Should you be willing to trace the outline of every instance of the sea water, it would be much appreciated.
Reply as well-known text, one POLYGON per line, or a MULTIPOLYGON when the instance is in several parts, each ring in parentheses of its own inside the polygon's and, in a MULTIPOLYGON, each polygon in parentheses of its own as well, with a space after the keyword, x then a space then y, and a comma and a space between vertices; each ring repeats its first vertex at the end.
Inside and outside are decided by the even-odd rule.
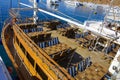
MULTIPOLYGON (((49 2, 50 0, 40 0, 43 2, 39 2, 38 5, 39 8, 43 9, 58 15, 69 19, 73 19, 82 24, 87 20, 103 20, 105 15, 104 10, 105 9, 97 7, 96 9, 91 9, 90 7, 80 6, 78 7, 69 5, 69 4, 64 3, 64 1, 60 0, 59 1, 59 5, 55 6, 50 4, 50 2, 49 2), (94 14, 94 12, 97 12, 97 14, 94 14)), ((4 22, 9 16, 9 9, 12 7, 18 7, 17 1, 19 0, 0 0, 0 33, 1 33, 4 22)), ((5 63, 7 67, 13 67, 10 60, 9 59, 5 51, 3 46, 1 44, 0 46, 0 55, 3 59, 3 60, 5 63)), ((36 15, 38 15, 39 19, 51 19, 56 18, 51 16, 50 16, 46 14, 40 12, 36 15)), ((20 11, 20 14, 22 14, 22 18, 24 16, 31 16, 32 18, 33 12, 34 11, 20 11)), ((20 0, 21 2, 26 3, 29 5, 32 5, 32 1, 31 3, 30 0, 20 0)), ((11 74, 13 78, 16 76, 15 70, 13 68, 13 73, 11 74)), ((25 6, 20 6, 23 7, 25 6)))
MULTIPOLYGON (((9 16, 9 10, 11 6, 10 3, 11 3, 10 0, 0 0, 0 33, 1 33, 4 22, 9 16)), ((0 55, 2 58, 7 68, 9 68, 10 74, 12 76, 13 80, 17 80, 17 76, 14 68, 13 67, 13 66, 5 51, 5 50, 2 44, 0 44, 0 55), (11 72, 10 70, 11 68, 11 72)), ((18 5, 14 4, 13 7, 17 6, 18 5)), ((16 4, 16 1, 15 2, 16 4)))

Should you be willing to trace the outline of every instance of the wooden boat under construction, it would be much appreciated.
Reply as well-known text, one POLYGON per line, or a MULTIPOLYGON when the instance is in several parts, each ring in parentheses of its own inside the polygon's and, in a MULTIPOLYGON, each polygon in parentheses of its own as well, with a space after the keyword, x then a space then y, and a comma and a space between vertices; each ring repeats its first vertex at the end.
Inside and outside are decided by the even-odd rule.
POLYGON ((111 61, 112 61, 116 54, 118 49, 119 49, 119 45, 108 39, 104 37, 96 35, 90 31, 85 32, 75 26, 73 26, 65 22, 62 22, 58 20, 38 20, 36 24, 35 23, 34 24, 32 19, 28 18, 21 19, 16 17, 12 17, 6 21, 2 31, 2 35, 1 36, 3 45, 7 53, 15 68, 20 79, 21 80, 106 80, 106 74, 109 74, 108 69, 111 61))
MULTIPOLYGON (((2 41, 5 49, 8 55, 15 67, 20 77, 24 80, 30 80, 39 79, 48 80, 46 79, 52 80, 56 80, 60 79, 65 80, 71 79, 69 80, 75 79, 80 80, 85 79, 90 80, 94 80, 98 79, 99 80, 103 79, 105 74, 109 71, 107 69, 109 66, 109 59, 108 57, 108 61, 103 63, 104 60, 105 62, 105 59, 100 59, 106 56, 101 53, 103 52, 98 52, 102 54, 95 54, 99 51, 91 51, 87 48, 93 47, 88 43, 96 38, 94 37, 96 36, 92 36, 89 32, 83 33, 85 37, 83 37, 75 39, 75 32, 79 30, 78 29, 71 27, 67 24, 62 24, 58 21, 43 21, 38 25, 31 23, 20 23, 18 24, 17 22, 12 25, 9 23, 5 25, 2 31, 2 41), (58 30, 53 30, 53 29, 57 29, 58 30), (50 26, 54 26, 54 28, 52 27, 50 26), (62 28, 59 27, 61 26, 62 28), (99 61, 94 61, 97 60, 99 61)), ((101 49, 103 48, 99 48, 97 49, 101 49)), ((116 53, 112 53, 110 54, 114 54, 116 53)), ((117 46, 115 49, 118 48, 117 46)))

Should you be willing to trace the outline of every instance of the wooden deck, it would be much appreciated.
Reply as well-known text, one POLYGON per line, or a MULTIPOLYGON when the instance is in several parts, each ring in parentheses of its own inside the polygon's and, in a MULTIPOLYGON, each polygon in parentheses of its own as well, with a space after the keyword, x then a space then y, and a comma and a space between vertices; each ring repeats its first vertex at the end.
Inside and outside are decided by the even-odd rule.
MULTIPOLYGON (((88 75, 84 77, 88 80, 95 80, 95 77, 98 80, 100 80, 107 72, 110 64, 110 60, 109 59, 105 59, 106 57, 102 52, 90 51, 86 48, 81 47, 80 44, 77 43, 75 39, 71 39, 61 35, 58 31, 52 30, 46 32, 42 31, 44 32, 36 32, 26 33, 29 37, 33 37, 37 35, 46 35, 47 33, 49 34, 53 34, 50 36, 54 37, 58 37, 60 42, 61 43, 50 47, 43 48, 43 49, 48 55, 52 55, 53 54, 61 51, 62 49, 63 51, 70 48, 75 49, 77 50, 75 52, 80 55, 84 58, 89 57, 89 55, 92 59, 92 63, 93 62, 92 66, 88 67, 85 71, 81 72, 78 72, 77 76, 76 74, 76 78, 81 79, 83 79, 85 73, 86 74, 88 75), (89 73, 92 71, 95 73, 93 74, 89 73), (91 76, 96 76, 94 77, 91 76)), ((9 41, 5 41, 7 42, 7 46, 8 46, 10 50, 10 54, 15 54, 16 52, 14 47, 13 44, 13 32, 8 33, 11 34, 8 36, 12 36, 12 37, 8 37, 8 40, 7 38, 5 39, 9 41)), ((107 58, 109 58, 108 56, 107 58)), ((88 38, 89 40, 89 37, 88 38)))
POLYGON ((80 44, 77 43, 75 39, 66 38, 66 37, 60 35, 59 32, 55 31, 51 31, 52 35, 52 36, 56 37, 57 36, 59 38, 60 42, 65 43, 69 46, 73 48, 77 48, 76 51, 76 52, 84 58, 87 58, 89 55, 91 57, 93 64, 84 71, 82 72, 78 72, 77 76, 76 74, 76 79, 79 80, 97 80, 95 79, 100 80, 101 80, 101 79, 108 71, 109 65, 110 67, 111 59, 109 57, 104 55, 105 54, 101 52, 91 51, 90 51, 86 48, 81 47, 80 44), (85 76, 85 79, 82 78, 85 76), (92 71, 92 75, 91 73, 92 71), (106 58, 108 59, 105 59, 106 58))
POLYGON ((107 72, 107 70, 103 67, 97 63, 95 63, 93 64, 84 71, 82 72, 78 72, 77 76, 76 74, 76 79, 79 80, 97 80, 95 79, 100 80, 101 80, 101 79, 107 72))
POLYGON ((41 35, 46 36, 51 34, 52 33, 48 33, 43 31, 41 32, 31 32, 27 34, 29 37, 33 37, 41 35))
MULTIPOLYGON (((48 28, 44 27, 44 31, 40 32, 34 32, 26 33, 30 38, 33 37, 38 36, 36 35, 41 35, 46 36, 48 34, 49 36, 49 33, 51 37, 58 37, 60 42, 60 44, 55 45, 43 48, 44 51, 50 56, 54 54, 59 52, 64 51, 67 49, 71 48, 72 49, 76 49, 75 52, 79 55, 81 55, 84 59, 90 56, 92 60, 92 64, 93 62, 92 66, 88 67, 85 71, 82 72, 78 71, 78 74, 76 76, 77 79, 82 79, 84 76, 84 74, 87 74, 86 79, 91 80, 95 80, 95 78, 99 80, 107 73, 110 63, 110 59, 106 59, 106 56, 101 52, 91 51, 90 52, 88 48, 85 48, 81 47, 81 45, 76 42, 76 39, 66 38, 68 37, 63 36, 58 32, 60 31, 54 30, 48 30, 48 28), (89 73, 92 71, 95 73, 93 74, 89 73), (99 69, 99 74, 98 72, 99 69), (92 77, 93 76, 95 77, 92 77)), ((88 42, 89 40, 93 40, 93 36, 89 36, 84 38, 87 38, 85 39, 81 38, 79 39, 82 43, 84 42, 88 42)), ((69 62, 68 60, 68 62, 67 65, 69 62)), ((108 56, 107 58, 109 58, 108 56)))
POLYGON ((59 44, 49 47, 44 48, 45 52, 49 53, 48 54, 48 55, 52 55, 52 54, 56 53, 67 50, 67 49, 71 49, 70 48, 68 45, 64 44, 59 44))
MULTIPOLYGON (((111 61, 109 60, 103 59, 106 57, 102 52, 90 51, 86 48, 81 47, 80 44, 79 45, 76 41, 75 43, 76 40, 75 39, 71 39, 63 36, 58 33, 60 32, 56 31, 51 31, 53 37, 58 37, 61 43, 65 43, 66 44, 72 48, 77 48, 76 51, 77 53, 81 55, 81 56, 85 58, 89 56, 92 58, 92 62, 95 63, 97 63, 102 66, 106 68, 107 69, 108 69, 111 61)), ((108 58, 109 58, 109 57, 108 56, 108 58)))

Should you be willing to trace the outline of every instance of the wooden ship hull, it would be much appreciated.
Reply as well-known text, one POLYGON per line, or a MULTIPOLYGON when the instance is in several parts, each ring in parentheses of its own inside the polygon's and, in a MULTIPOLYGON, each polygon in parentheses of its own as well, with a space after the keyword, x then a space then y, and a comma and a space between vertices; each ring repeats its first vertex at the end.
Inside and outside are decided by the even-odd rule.
MULTIPOLYGON (((15 68, 20 79, 21 80, 97 80, 105 80, 106 76, 107 73, 108 75, 108 70, 110 63, 113 59, 116 54, 117 50, 119 49, 119 45, 101 36, 96 35, 90 31, 85 32, 75 26, 71 26, 70 24, 61 22, 62 21, 56 20, 39 20, 38 19, 37 24, 33 23, 33 19, 31 18, 24 18, 23 20, 19 18, 13 16, 13 17, 7 20, 2 30, 2 34, 1 36, 2 42, 8 56, 12 62, 15 68)), ((16 15, 13 13, 11 13, 11 15, 16 15)))
MULTIPOLYGON (((4 48, 5 48, 6 52, 11 60, 21 80, 60 80, 58 79, 67 80, 81 80, 85 78, 86 79, 91 80, 95 80, 96 77, 98 80, 102 80, 103 76, 107 73, 107 69, 97 63, 92 63, 92 61, 89 56, 86 59, 82 57, 81 56, 77 51, 76 53, 76 48, 70 47, 69 42, 68 43, 65 41, 66 39, 69 41, 69 39, 73 38, 73 46, 74 46, 76 42, 74 41, 78 41, 82 46, 87 48, 89 46, 87 42, 88 41, 83 38, 75 39, 74 31, 77 31, 78 29, 70 27, 67 28, 63 30, 63 28, 59 29, 61 28, 58 26, 57 27, 57 28, 50 27, 50 26, 61 25, 61 23, 54 21, 56 22, 49 21, 51 22, 40 22, 42 25, 43 26, 39 26, 32 23, 23 23, 17 24, 17 22, 13 24, 7 23, 4 27, 2 31, 2 35, 1 35, 4 48), (90 73, 91 75, 90 70, 94 71, 94 69, 99 69, 99 70, 100 73, 98 75, 96 71, 92 75, 96 76, 95 78, 89 77, 90 73), (84 73, 88 75, 89 76, 85 76, 84 73), (69 38, 65 38, 65 36, 67 37, 69 38), (56 29, 58 30, 53 30, 56 29), (46 26, 47 24, 47 28, 46 26), (52 32, 51 30, 52 28, 52 32)), ((66 24, 69 26, 71 25, 66 24)), ((94 40, 93 36, 91 39, 93 38, 94 40)))
MULTIPOLYGON (((21 30, 16 24, 13 26, 12 27, 9 23, 5 25, 2 31, 2 39, 3 45, 6 51, 6 52, 11 60, 17 72, 22 80, 32 80, 41 79, 48 80, 46 79, 53 80, 57 80, 60 75, 66 79, 68 78, 64 77, 64 74, 62 74, 66 71, 58 66, 60 65, 58 65, 54 62, 56 61, 51 60, 51 58, 47 55, 46 55, 45 51, 44 51, 36 46, 36 45, 24 32, 22 35, 21 30), (59 71, 62 72, 63 72, 63 73, 59 73, 59 71), (38 72, 35 70, 36 68, 38 71, 38 72), (27 36, 28 38, 28 39, 26 38, 27 36), (40 68, 38 67, 41 66, 40 68), (57 74, 59 75, 54 75, 57 74), (56 69, 57 68, 59 69, 56 69)), ((72 79, 68 74, 65 74, 65 76, 66 76, 72 79)))
POLYGON ((9 27, 11 27, 10 24, 5 24, 7 25, 3 28, 2 39, 3 45, 5 49, 7 54, 8 54, 8 56, 12 62, 16 70, 19 75, 18 75, 21 80, 25 80, 29 79, 32 80, 32 78, 30 78, 29 70, 28 72, 27 69, 24 67, 26 66, 23 66, 22 60, 21 60, 19 55, 17 53, 13 44, 13 37, 14 37, 12 33, 13 33, 13 30, 9 27), (20 72, 23 71, 23 73, 20 72))

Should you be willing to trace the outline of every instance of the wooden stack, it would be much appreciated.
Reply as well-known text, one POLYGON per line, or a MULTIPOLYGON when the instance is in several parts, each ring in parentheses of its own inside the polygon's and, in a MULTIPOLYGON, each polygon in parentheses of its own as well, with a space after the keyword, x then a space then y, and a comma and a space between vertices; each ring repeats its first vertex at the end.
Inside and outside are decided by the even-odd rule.
POLYGON ((64 34, 66 37, 71 38, 75 38, 75 34, 78 29, 79 28, 73 28, 69 27, 71 28, 67 28, 64 34))

